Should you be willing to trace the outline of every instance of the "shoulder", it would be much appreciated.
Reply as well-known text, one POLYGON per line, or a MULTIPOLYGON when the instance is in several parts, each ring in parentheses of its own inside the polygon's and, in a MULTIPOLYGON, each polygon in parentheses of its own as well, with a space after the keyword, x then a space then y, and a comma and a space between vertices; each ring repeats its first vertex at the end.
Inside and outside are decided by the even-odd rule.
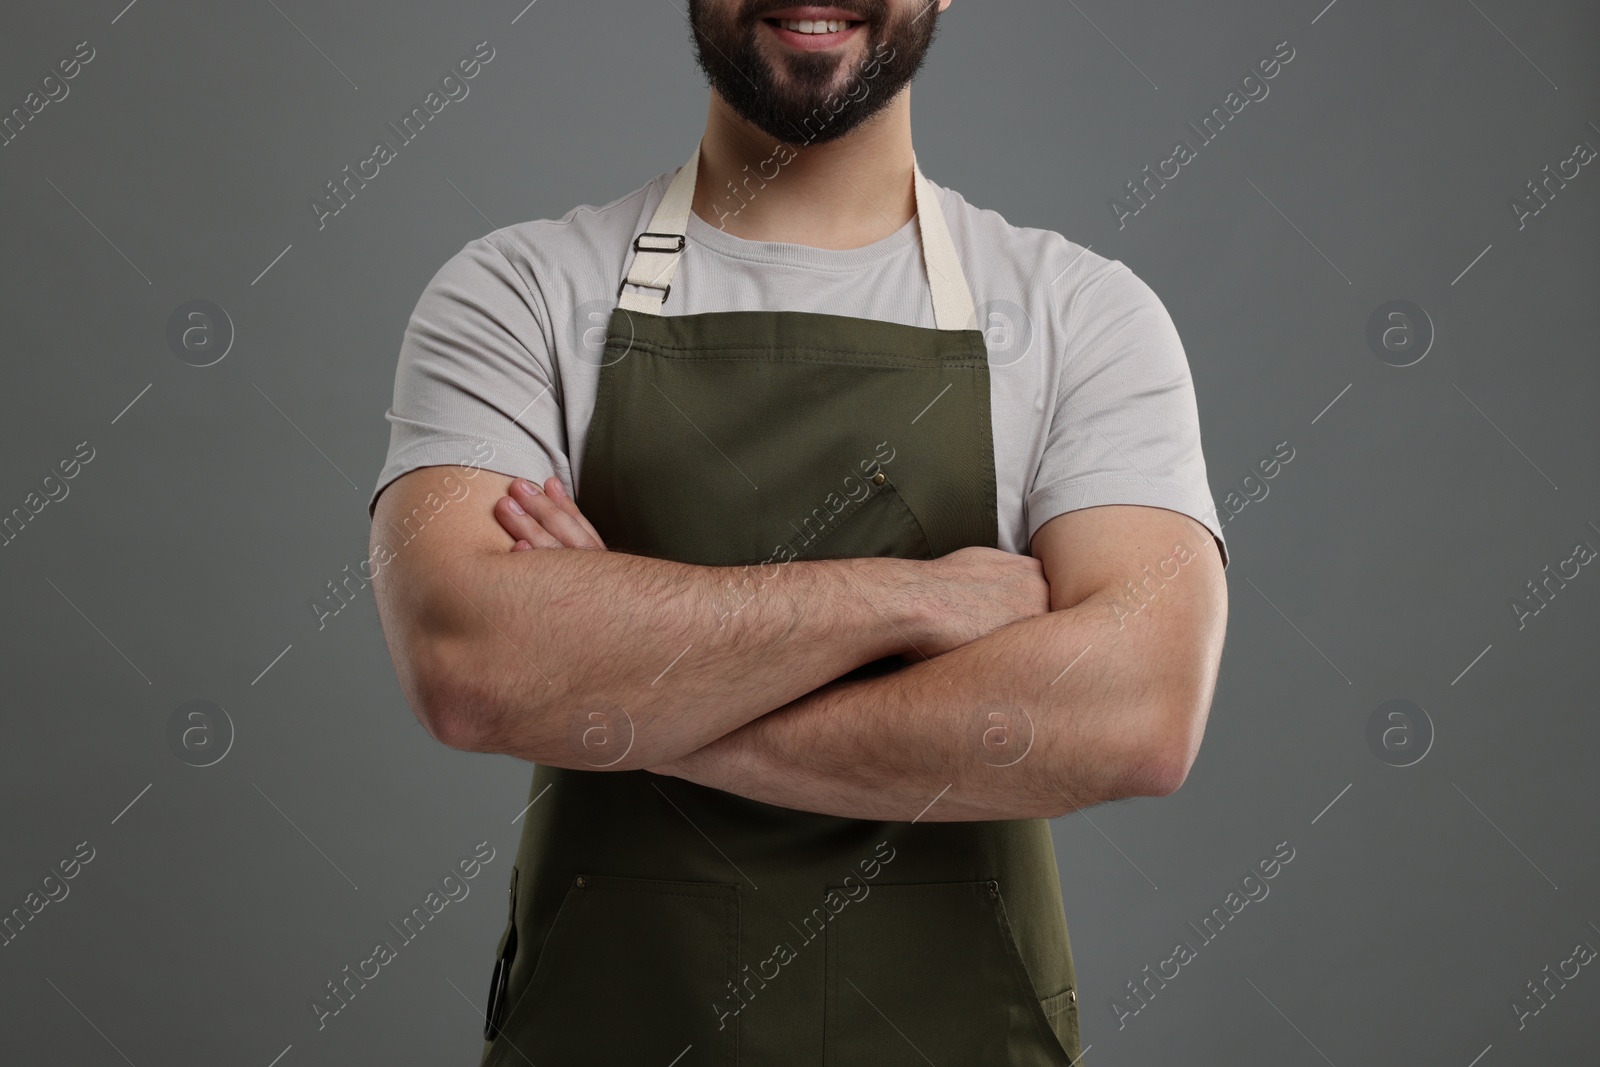
POLYGON ((935 183, 952 237, 962 255, 976 302, 1009 295, 1007 291, 1047 296, 1044 302, 1064 315, 1075 306, 1159 302, 1152 290, 1125 263, 1102 255, 1052 229, 1014 225, 997 211, 973 205, 959 192, 935 183))
POLYGON ((659 174, 645 184, 606 203, 577 205, 558 218, 532 219, 502 227, 469 241, 442 264, 428 288, 445 288, 488 299, 494 290, 514 290, 524 301, 538 294, 542 303, 558 290, 601 293, 614 286, 620 265, 639 226, 663 196, 672 171, 659 174))
POLYGON ((1046 328, 1054 327, 1070 335, 1130 316, 1170 328, 1168 313, 1155 291, 1124 262, 1102 255, 1056 231, 1043 228, 1014 225, 998 212, 971 204, 960 192, 935 184, 952 236, 964 263, 975 304, 980 307, 1013 302, 1046 328))

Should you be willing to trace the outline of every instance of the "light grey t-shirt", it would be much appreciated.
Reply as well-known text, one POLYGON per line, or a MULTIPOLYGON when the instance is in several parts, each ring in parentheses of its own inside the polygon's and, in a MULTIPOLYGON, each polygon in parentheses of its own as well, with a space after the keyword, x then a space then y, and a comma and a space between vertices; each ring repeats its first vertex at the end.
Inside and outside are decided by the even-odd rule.
MULTIPOLYGON (((994 212, 971 206, 958 192, 935 185, 988 345, 1000 549, 1025 554, 1038 527, 1063 512, 1105 504, 1155 505, 1191 516, 1211 530, 1226 565, 1227 551, 1208 485, 1190 369, 1172 320, 1154 292, 1122 263, 1099 256, 1052 231, 1012 226, 994 212)), ((469 242, 440 268, 417 301, 401 345, 391 409, 389 450, 368 507, 392 480, 418 467, 445 464, 475 465, 539 483, 555 473, 576 499, 607 324, 635 235, 644 230, 675 171, 666 171, 635 192, 599 207, 579 206, 560 219, 520 222, 469 242)), ((740 239, 690 213, 685 247, 663 315, 754 309, 823 312, 932 328, 935 323, 916 219, 873 244, 845 251, 740 239)))

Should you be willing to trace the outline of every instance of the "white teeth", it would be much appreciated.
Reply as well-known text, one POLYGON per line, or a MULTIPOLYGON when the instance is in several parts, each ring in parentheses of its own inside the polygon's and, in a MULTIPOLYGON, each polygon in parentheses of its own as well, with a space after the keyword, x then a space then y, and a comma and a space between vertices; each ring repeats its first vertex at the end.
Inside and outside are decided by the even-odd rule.
POLYGON ((781 27, 796 32, 806 34, 820 34, 836 32, 846 29, 851 24, 845 20, 786 20, 779 20, 781 27))

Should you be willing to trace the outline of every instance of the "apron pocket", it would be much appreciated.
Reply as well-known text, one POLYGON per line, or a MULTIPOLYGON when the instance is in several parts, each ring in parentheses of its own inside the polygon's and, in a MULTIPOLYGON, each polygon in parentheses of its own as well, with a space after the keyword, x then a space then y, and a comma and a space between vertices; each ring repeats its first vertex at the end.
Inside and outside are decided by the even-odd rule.
POLYGON ((737 978, 738 886, 583 875, 570 885, 542 946, 526 990, 516 1002, 484 1060, 484 1067, 526 1063, 605 1067, 638 1063, 670 1064, 691 1045, 678 1067, 732 1067, 735 1061, 734 1021, 721 1028, 713 1004, 728 997, 728 984, 737 978))
POLYGON ((1052 1029, 1066 1051, 1076 1059, 1080 1054, 1081 1037, 1076 988, 1069 988, 1061 993, 1041 1001, 1040 1005, 1052 1029))
POLYGON ((1071 990, 1042 1001, 1033 986, 1010 929, 996 881, 874 885, 866 897, 850 902, 827 927, 824 1067, 923 1067, 927 1062, 1006 1065, 1010 1067, 1070 1067, 1076 1042, 1069 1048, 1060 1013, 1054 1026, 1045 1011, 1065 996, 1076 1020, 1071 990))
POLYGON ((864 481, 870 491, 866 497, 852 502, 819 531, 808 527, 800 532, 788 543, 796 558, 806 560, 889 557, 924 559, 935 558, 924 528, 891 480, 880 470, 864 481))

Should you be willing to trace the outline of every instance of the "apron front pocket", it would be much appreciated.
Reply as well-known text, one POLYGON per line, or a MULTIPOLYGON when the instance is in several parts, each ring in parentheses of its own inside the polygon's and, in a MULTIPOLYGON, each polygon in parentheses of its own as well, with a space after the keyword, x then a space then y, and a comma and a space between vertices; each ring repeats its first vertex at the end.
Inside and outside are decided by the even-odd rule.
POLYGON ((1075 994, 1070 991, 1040 999, 1027 972, 994 880, 875 885, 863 899, 851 901, 828 926, 824 1067, 924 1067, 928 1062, 1013 1067, 1070 1067, 1077 1052, 1075 994), (1047 1016, 1047 1008, 1059 1010, 1065 997, 1070 1015, 1047 1016))
POLYGON ((563 1067, 616 1067, 640 1063, 673 1063, 683 1067, 734 1067, 735 1019, 719 1020, 713 1004, 728 997, 728 984, 737 978, 738 886, 581 874, 569 887, 542 946, 527 988, 515 1002, 485 1060, 484 1067, 526 1063, 559 1064, 563 1067))
MULTIPOLYGON (((870 492, 858 500, 852 500, 819 529, 810 516, 804 521, 804 527, 788 544, 797 559, 808 560, 890 557, 932 560, 934 554, 922 524, 884 471, 879 470, 862 480, 870 492)), ((827 517, 825 509, 819 508, 815 514, 827 517)))

